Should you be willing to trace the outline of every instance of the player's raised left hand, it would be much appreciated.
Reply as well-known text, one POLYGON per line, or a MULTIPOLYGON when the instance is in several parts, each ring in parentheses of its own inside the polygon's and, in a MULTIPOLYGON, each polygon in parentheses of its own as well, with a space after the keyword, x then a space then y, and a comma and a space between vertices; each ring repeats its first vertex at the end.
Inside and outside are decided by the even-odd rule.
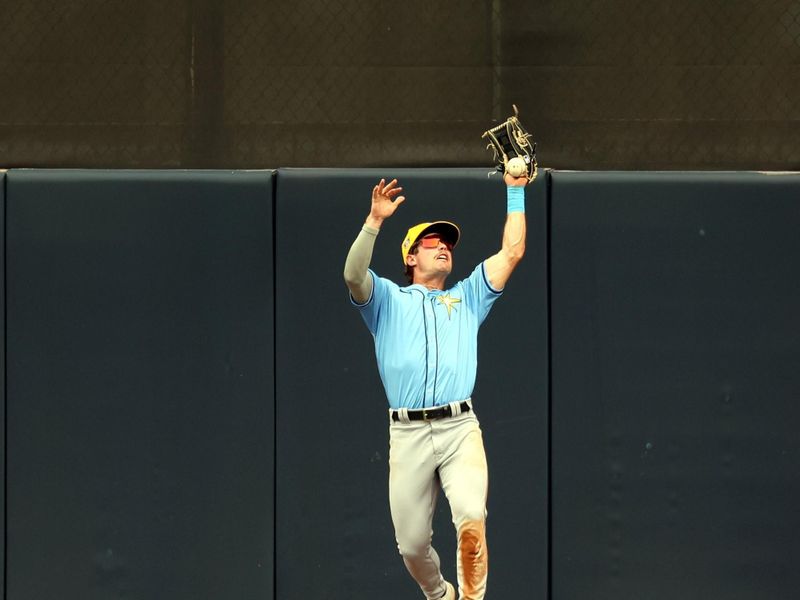
POLYGON ((524 176, 518 177, 514 177, 506 172, 504 175, 504 181, 507 186, 518 187, 524 187, 528 182, 528 178, 524 176))

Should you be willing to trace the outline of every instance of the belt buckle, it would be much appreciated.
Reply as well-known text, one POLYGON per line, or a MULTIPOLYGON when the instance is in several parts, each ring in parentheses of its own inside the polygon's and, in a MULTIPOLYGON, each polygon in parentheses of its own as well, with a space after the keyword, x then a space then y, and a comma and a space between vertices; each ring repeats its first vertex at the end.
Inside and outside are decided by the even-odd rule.
POLYGON ((423 421, 427 421, 426 422, 430 420, 428 416, 428 409, 424 408, 422 410, 422 415, 423 421))

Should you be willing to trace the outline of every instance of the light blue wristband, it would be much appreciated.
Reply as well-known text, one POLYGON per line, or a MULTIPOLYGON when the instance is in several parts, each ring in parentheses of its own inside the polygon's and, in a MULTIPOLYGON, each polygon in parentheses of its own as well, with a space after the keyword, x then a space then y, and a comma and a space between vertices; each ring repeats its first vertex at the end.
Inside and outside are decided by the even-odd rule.
POLYGON ((507 213, 518 212, 525 213, 525 191, 523 186, 507 186, 507 213))

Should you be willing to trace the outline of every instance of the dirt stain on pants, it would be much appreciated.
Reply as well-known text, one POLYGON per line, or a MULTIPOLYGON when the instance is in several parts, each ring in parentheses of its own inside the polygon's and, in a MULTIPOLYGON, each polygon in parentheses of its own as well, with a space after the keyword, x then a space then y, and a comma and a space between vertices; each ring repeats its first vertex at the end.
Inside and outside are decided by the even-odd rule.
POLYGON ((486 544, 485 521, 466 521, 458 529, 458 571, 461 596, 461 600, 475 600, 482 599, 485 593, 488 573, 488 550, 486 544))

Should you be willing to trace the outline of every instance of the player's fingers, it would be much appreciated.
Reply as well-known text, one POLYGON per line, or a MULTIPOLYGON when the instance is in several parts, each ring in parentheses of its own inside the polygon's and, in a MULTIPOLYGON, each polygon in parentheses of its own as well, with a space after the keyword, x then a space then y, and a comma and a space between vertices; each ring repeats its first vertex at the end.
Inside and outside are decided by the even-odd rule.
POLYGON ((391 197, 395 196, 400 193, 403 189, 402 187, 399 187, 392 189, 385 193, 391 197))
POLYGON ((397 179, 394 179, 391 181, 385 186, 384 191, 388 191, 394 188, 397 184, 397 179))
POLYGON ((507 184, 505 185, 522 187, 528 183, 528 178, 525 176, 518 177, 514 177, 507 173, 504 176, 504 182, 507 184))
POLYGON ((396 206, 403 203, 405 201, 405 197, 403 196, 398 196, 394 201, 395 206, 396 206))

